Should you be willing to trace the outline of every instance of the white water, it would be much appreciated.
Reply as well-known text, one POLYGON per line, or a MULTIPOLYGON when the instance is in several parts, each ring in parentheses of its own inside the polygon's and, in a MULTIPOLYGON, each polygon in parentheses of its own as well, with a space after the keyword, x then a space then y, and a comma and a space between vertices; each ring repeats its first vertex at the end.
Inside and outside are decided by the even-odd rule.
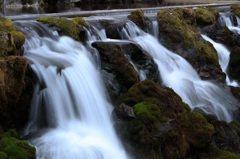
POLYGON ((240 33, 240 20, 236 15, 237 22, 237 26, 234 26, 233 20, 229 13, 220 13, 219 24, 223 26, 225 26, 225 25, 232 31, 234 31, 238 33, 239 35, 240 33))
POLYGON ((180 95, 184 102, 188 103, 192 109, 196 107, 200 108, 207 113, 215 114, 220 120, 231 121, 233 116, 232 111, 236 109, 237 100, 234 98, 224 90, 216 85, 210 82, 201 80, 196 72, 188 62, 184 59, 178 55, 168 50, 159 43, 157 39, 149 34, 145 33, 139 29, 136 25, 131 22, 128 22, 125 29, 123 29, 122 34, 122 38, 132 40, 139 44, 151 55, 158 66, 163 84, 174 89, 174 91, 180 95))
POLYGON ((212 43, 218 54, 219 59, 219 63, 223 72, 226 74, 226 84, 228 85, 237 87, 238 85, 238 84, 235 80, 231 81, 227 73, 227 69, 230 57, 230 52, 223 44, 219 43, 217 43, 205 35, 202 35, 203 38, 211 43, 212 43))
MULTIPOLYGON (((29 141, 37 148, 37 158, 40 159, 124 159, 128 158, 125 152, 117 138, 112 125, 110 117, 112 106, 107 102, 101 77, 94 63, 91 54, 81 43, 77 42, 70 38, 65 36, 61 37, 55 35, 58 40, 45 37, 41 37, 30 27, 27 24, 24 31, 27 36, 25 44, 26 51, 24 56, 32 63, 31 66, 37 76, 39 81, 36 85, 33 100, 29 125, 26 130, 26 133, 32 133, 40 131, 40 135, 29 141), (43 130, 41 128, 41 121, 46 120, 47 124, 50 128, 43 130), (47 113, 43 113, 45 108, 47 113)), ((42 31, 47 33, 47 30, 42 31)), ((56 33, 52 32, 53 36, 56 33)))

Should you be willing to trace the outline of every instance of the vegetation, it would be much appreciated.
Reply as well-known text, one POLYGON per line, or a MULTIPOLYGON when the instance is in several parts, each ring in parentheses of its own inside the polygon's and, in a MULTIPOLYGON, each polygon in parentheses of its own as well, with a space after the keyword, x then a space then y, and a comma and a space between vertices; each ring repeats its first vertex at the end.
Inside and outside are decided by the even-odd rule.
POLYGON ((145 20, 144 13, 142 9, 135 9, 137 10, 133 10, 129 16, 128 14, 128 18, 132 21, 139 27, 143 29, 145 20))
POLYGON ((78 23, 78 24, 84 26, 84 27, 88 27, 88 25, 82 17, 77 17, 72 20, 78 23))
POLYGON ((196 9, 195 8, 196 18, 197 24, 201 26, 206 25, 216 24, 217 18, 220 16, 218 11, 217 10, 213 8, 208 8, 200 7, 196 9))
POLYGON ((232 5, 231 8, 232 10, 231 11, 240 18, 240 4, 234 4, 236 5, 232 5))

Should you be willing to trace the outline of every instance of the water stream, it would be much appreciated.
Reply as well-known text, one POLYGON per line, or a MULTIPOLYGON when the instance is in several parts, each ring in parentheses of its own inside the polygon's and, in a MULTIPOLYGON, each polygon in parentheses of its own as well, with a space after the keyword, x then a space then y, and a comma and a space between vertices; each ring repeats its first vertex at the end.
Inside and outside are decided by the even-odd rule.
POLYGON ((29 142, 36 146, 38 159, 103 159, 124 159, 128 158, 121 144, 118 140, 115 132, 113 128, 110 116, 113 108, 108 102, 105 93, 105 89, 99 72, 96 68, 92 55, 82 44, 66 36, 60 36, 55 32, 43 25, 36 22, 24 22, 14 23, 26 36, 26 41, 24 45, 26 50, 24 55, 31 64, 31 66, 37 77, 38 81, 36 84, 32 102, 30 121, 26 129, 26 134, 33 134, 39 132, 29 142))
POLYGON ((174 91, 180 95, 184 102, 188 103, 192 109, 196 108, 201 108, 205 113, 209 114, 214 114, 221 120, 229 121, 233 120, 233 116, 232 112, 237 108, 237 102, 235 98, 230 95, 227 91, 220 87, 208 81, 201 80, 197 73, 192 67, 185 59, 163 47, 156 38, 149 34, 145 33, 141 30, 132 22, 128 22, 125 29, 123 29, 122 34, 123 39, 127 39, 132 40, 136 42, 141 45, 143 49, 147 51, 153 58, 157 65, 164 85, 173 88, 174 91))

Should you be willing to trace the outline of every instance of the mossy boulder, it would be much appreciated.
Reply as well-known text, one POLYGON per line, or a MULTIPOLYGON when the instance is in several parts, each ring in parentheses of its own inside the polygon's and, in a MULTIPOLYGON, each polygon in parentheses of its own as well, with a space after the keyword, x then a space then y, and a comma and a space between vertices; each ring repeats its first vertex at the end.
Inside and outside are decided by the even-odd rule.
POLYGON ((199 31, 194 25, 190 25, 191 21, 189 20, 185 20, 180 11, 176 11, 168 9, 158 12, 159 36, 164 45, 184 58, 193 66, 198 73, 202 79, 208 79, 215 80, 223 82, 225 81, 225 75, 222 71, 218 62, 218 57, 217 53, 212 44, 203 39, 199 31))
POLYGON ((133 66, 125 56, 120 47, 117 43, 113 42, 95 42, 91 45, 97 49, 100 55, 102 69, 111 74, 112 74, 113 78, 112 80, 117 81, 116 85, 112 87, 118 87, 118 90, 115 90, 119 93, 120 92, 122 93, 127 91, 130 87, 138 82, 138 75, 136 71, 133 66))
POLYGON ((0 134, 0 155, 1 159, 5 159, 3 158, 10 159, 34 159, 35 157, 36 150, 35 147, 29 145, 28 142, 19 140, 19 134, 14 130, 12 129, 2 134, 0 134))
MULTIPOLYGON (((26 85, 26 81, 27 79, 26 75, 27 67, 27 61, 24 57, 16 56, 8 56, 10 57, 0 58, 0 123, 3 127, 4 129, 13 127, 17 128, 21 128, 22 127, 27 123, 28 117, 28 113, 30 108, 31 96, 33 94, 24 94, 23 92, 27 91, 27 89, 33 90, 32 89, 32 84, 29 85, 31 86, 26 85)), ((30 92, 27 93, 31 93, 31 90, 30 92)))
POLYGON ((72 20, 76 22, 76 23, 85 27, 88 27, 88 25, 82 17, 77 17, 72 20))
POLYGON ((185 22, 186 23, 190 25, 194 25, 195 27, 196 23, 196 15, 194 10, 189 8, 184 8, 176 7, 178 8, 174 8, 173 11, 177 12, 180 16, 181 18, 179 19, 183 19, 185 22))
POLYGON ((208 8, 200 7, 196 9, 195 8, 196 17, 197 25, 204 26, 202 25, 207 25, 216 24, 217 20, 218 17, 220 16, 218 11, 217 10, 213 8, 208 8))
POLYGON ((237 16, 240 18, 240 4, 234 4, 236 5, 232 5, 231 8, 231 12, 232 12, 237 16))
POLYGON ((138 9, 131 11, 131 14, 129 15, 128 16, 129 19, 133 22, 139 27, 142 29, 144 29, 144 25, 145 21, 144 13, 142 9, 138 9))
POLYGON ((213 137, 213 141, 212 141, 214 145, 215 145, 220 149, 226 151, 230 151, 230 152, 239 154, 240 152, 240 144, 239 137, 237 133, 234 129, 232 129, 230 125, 224 121, 213 121, 212 120, 211 125, 212 123, 215 129, 215 132, 213 137))
POLYGON ((232 47, 236 45, 240 46, 240 40, 239 42, 240 35, 238 33, 230 31, 227 26, 222 26, 218 24, 212 24, 214 25, 207 26, 202 28, 201 31, 202 33, 207 35, 209 37, 215 41, 219 43, 222 43, 230 47, 232 47))
POLYGON ((0 31, 9 32, 16 31, 16 30, 11 20, 5 17, 0 17, 0 31))
POLYGON ((228 66, 228 73, 230 78, 238 81, 239 83, 240 81, 240 73, 239 75, 240 69, 240 48, 239 46, 235 46, 235 48, 234 46, 230 54, 230 60, 228 66))
POLYGON ((191 156, 191 150, 198 149, 204 149, 210 144, 214 131, 214 127, 210 124, 207 121, 203 116, 198 113, 192 112, 190 111, 190 107, 186 104, 182 102, 181 98, 170 88, 165 88, 149 80, 145 80, 136 84, 130 88, 123 98, 123 102, 133 107, 136 118, 126 122, 120 126, 117 130, 125 141, 131 144, 135 149, 139 155, 138 158, 142 158, 146 159, 151 158, 156 159, 167 158, 171 159, 178 158, 185 158, 191 156))
POLYGON ((49 25, 54 27, 58 27, 63 33, 63 34, 71 37, 76 40, 80 40, 79 36, 80 32, 80 28, 78 22, 77 22, 74 20, 69 20, 65 18, 49 17, 40 17, 42 18, 38 18, 37 21, 42 22, 49 25))

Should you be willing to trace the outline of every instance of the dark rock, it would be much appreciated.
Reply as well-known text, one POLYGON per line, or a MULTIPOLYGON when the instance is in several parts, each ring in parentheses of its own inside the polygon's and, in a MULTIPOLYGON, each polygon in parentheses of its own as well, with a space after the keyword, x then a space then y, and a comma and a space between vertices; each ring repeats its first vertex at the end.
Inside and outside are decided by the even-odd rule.
POLYGON ((203 27, 201 31, 209 37, 215 41, 219 43, 222 43, 230 47, 232 47, 236 45, 240 46, 240 40, 239 42, 240 36, 240 35, 229 30, 228 27, 219 25, 220 24, 214 24, 209 26, 203 27))
POLYGON ((217 116, 214 114, 208 114, 201 109, 201 108, 196 107, 191 111, 196 112, 204 116, 208 122, 215 121, 213 120, 218 120, 217 116))
POLYGON ((130 120, 135 118, 135 114, 134 113, 133 108, 123 103, 121 104, 117 107, 114 109, 113 113, 116 117, 117 119, 126 120, 130 120))
POLYGON ((224 121, 212 121, 211 124, 213 124, 215 129, 215 134, 214 134, 212 143, 215 145, 220 149, 226 151, 230 151, 230 152, 239 154, 240 152, 240 143, 239 138, 237 132, 233 129, 224 121))
POLYGON ((238 81, 239 83, 240 81, 240 73, 239 75, 240 69, 240 48, 239 46, 235 46, 235 48, 234 46, 230 54, 230 60, 228 65, 228 69, 227 71, 230 78, 238 81))
MULTIPOLYGON (((221 81, 219 82, 225 82, 225 75, 221 69, 218 61, 218 57, 217 53, 212 44, 203 39, 197 28, 193 25, 188 25, 192 23, 191 20, 184 19, 178 11, 171 10, 167 9, 168 10, 163 10, 158 13, 159 34, 159 38, 165 40, 165 45, 172 50, 187 60, 195 69, 198 73, 202 79, 221 81)), ((192 12, 185 12, 190 14, 192 12)), ((189 16, 184 16, 187 17, 189 16)))
POLYGON ((91 45, 97 49, 100 55, 102 69, 112 74, 119 85, 119 92, 123 93, 127 91, 130 87, 138 82, 138 75, 136 71, 133 66, 124 55, 124 54, 121 49, 121 48, 117 43, 113 42, 95 42, 91 45))
POLYGON ((234 4, 236 5, 232 5, 231 8, 232 9, 231 12, 232 12, 237 16, 240 18, 240 4, 234 4))

